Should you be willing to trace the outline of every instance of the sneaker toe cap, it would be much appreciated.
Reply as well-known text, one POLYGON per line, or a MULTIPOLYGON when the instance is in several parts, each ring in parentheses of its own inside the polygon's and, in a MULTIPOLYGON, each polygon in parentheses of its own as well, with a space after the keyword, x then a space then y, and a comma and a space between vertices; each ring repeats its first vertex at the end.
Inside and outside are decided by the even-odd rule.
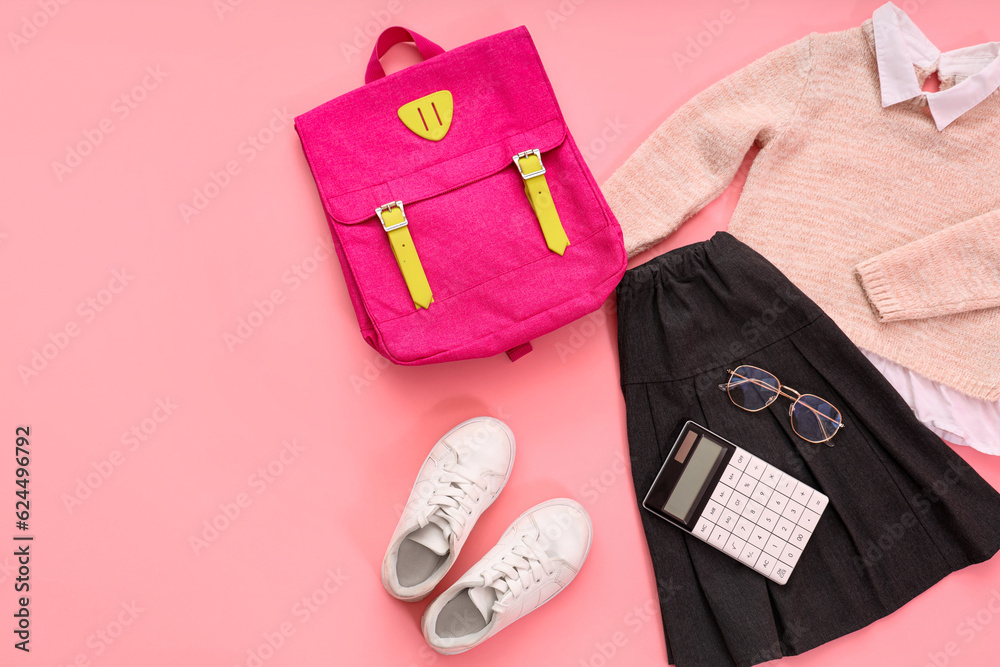
POLYGON ((580 569, 589 551, 593 535, 592 523, 588 514, 580 504, 567 498, 547 503, 532 514, 539 531, 538 543, 550 557, 559 558, 565 561, 575 569, 580 569))
POLYGON ((480 417, 466 421, 448 434, 445 441, 455 453, 460 464, 481 473, 507 474, 511 467, 515 453, 515 441, 511 430, 502 421, 489 417, 480 417))

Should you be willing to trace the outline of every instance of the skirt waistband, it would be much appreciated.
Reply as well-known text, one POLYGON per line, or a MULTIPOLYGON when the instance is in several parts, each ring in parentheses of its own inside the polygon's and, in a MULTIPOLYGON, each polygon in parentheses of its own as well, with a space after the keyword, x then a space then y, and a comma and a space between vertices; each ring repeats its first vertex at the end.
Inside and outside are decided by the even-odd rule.
POLYGON ((762 256, 726 232, 718 232, 711 239, 672 250, 626 272, 617 289, 619 349, 622 383, 659 382, 686 378, 725 365, 739 362, 742 358, 779 340, 824 315, 823 311, 762 256))

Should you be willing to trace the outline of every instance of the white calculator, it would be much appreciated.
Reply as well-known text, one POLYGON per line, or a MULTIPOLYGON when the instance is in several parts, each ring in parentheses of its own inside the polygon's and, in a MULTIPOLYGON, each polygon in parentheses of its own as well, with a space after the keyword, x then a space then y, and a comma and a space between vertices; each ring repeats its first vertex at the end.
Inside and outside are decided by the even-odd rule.
POLYGON ((828 503, 827 496, 694 422, 688 420, 643 502, 644 508, 740 561, 776 583, 784 585, 790 576, 828 503))

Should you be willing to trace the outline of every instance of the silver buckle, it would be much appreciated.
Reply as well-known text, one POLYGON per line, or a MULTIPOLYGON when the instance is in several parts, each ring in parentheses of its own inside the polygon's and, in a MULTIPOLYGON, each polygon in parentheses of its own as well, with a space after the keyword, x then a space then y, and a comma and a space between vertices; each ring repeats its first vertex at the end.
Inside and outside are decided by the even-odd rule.
POLYGON ((533 149, 531 150, 524 151, 513 156, 513 160, 523 180, 526 180, 546 173, 546 170, 544 166, 538 149, 533 149), (539 170, 526 174, 522 170, 519 160, 524 157, 533 153, 538 159, 541 166, 539 170))
POLYGON ((375 209, 375 211, 380 223, 382 224, 384 231, 388 232, 407 226, 408 224, 402 201, 396 201, 387 203, 375 209), (382 214, 394 208, 399 208, 400 211, 403 217, 402 221, 391 225, 387 227, 382 214))

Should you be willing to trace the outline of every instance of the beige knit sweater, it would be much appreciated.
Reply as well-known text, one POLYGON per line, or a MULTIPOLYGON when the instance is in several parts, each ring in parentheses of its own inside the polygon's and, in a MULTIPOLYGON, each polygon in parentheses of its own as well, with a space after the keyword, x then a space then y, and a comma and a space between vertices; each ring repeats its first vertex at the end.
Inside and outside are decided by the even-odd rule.
MULTIPOLYGON (((980 400, 1000 400, 1000 90, 939 133, 920 98, 882 109, 871 20, 858 28, 831 34, 814 34, 766 56, 702 92, 668 118, 603 186, 604 193, 622 226, 629 256, 654 246, 728 186, 752 144, 760 145, 728 231, 769 259, 837 322, 858 346, 980 400)), ((942 88, 956 83, 945 79, 942 88)))

